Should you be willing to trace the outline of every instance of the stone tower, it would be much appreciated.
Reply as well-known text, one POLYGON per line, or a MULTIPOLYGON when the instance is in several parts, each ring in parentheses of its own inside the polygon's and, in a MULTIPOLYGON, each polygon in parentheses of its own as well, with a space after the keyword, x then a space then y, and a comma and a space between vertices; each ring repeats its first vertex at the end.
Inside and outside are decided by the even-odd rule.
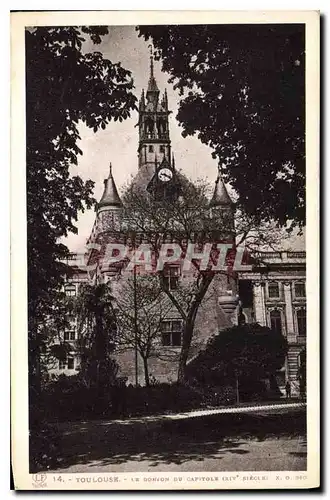
POLYGON ((169 134, 169 116, 167 92, 165 90, 163 95, 161 96, 154 74, 154 69, 153 58, 151 55, 150 60, 150 71, 148 87, 145 94, 143 89, 139 105, 139 133, 138 162, 139 168, 154 168, 155 159, 162 161, 163 157, 170 165, 171 161, 171 144, 169 134))
MULTIPOLYGON (((172 203, 190 182, 176 167, 174 157, 172 153, 169 126, 169 110, 166 89, 161 96, 154 74, 154 60, 150 56, 150 73, 146 92, 142 91, 139 107, 138 168, 131 185, 149 196, 153 196, 155 201, 172 203)), ((122 292, 127 276, 122 270, 122 262, 117 265, 101 263, 108 243, 122 243, 127 246, 137 243, 132 241, 132 228, 128 227, 125 214, 121 217, 124 207, 117 190, 111 165, 109 175, 104 182, 104 192, 97 206, 96 219, 89 243, 95 243, 100 247, 91 251, 90 265, 95 267, 95 282, 111 281, 114 297, 119 296, 122 292)), ((214 278, 196 315, 194 334, 190 356, 196 355, 211 335, 233 324, 238 301, 234 284, 234 277, 218 273, 214 278)), ((215 239, 231 241, 233 237, 234 223, 234 212, 233 205, 219 171, 215 184, 213 196, 206 210, 210 210, 215 223, 215 232, 219 231, 219 236, 214 235, 215 239), (231 221, 228 227, 228 234, 224 235, 222 226, 223 214, 231 221)), ((171 344, 166 343, 160 330, 155 347, 155 356, 149 360, 150 371, 158 381, 167 381, 176 379, 181 342, 172 333, 171 344)), ((194 268, 184 274, 182 261, 171 265, 164 270, 164 278, 173 295, 182 282, 186 287, 196 279, 194 268)), ((132 382, 134 379, 135 354, 131 348, 115 355, 122 374, 132 382)), ((179 334, 182 327, 182 318, 177 308, 172 304, 168 310, 164 319, 165 326, 179 334)), ((139 359, 139 380, 143 380, 142 363, 139 359)), ((137 239, 142 241, 144 236, 139 234, 137 239)), ((200 221, 196 219, 196 229, 200 221)))
POLYGON ((231 231, 234 235, 235 230, 234 213, 234 204, 228 193, 228 192, 223 180, 220 167, 218 167, 218 174, 215 183, 214 191, 209 206, 213 216, 216 218, 219 214, 219 219, 225 221, 226 225, 231 231))
POLYGON ((112 170, 112 164, 110 163, 109 173, 108 178, 104 180, 104 190, 101 198, 97 206, 97 213, 96 220, 98 228, 98 233, 108 229, 114 228, 117 222, 118 216, 123 206, 122 202, 119 196, 118 192, 113 175, 112 170))
POLYGON ((104 188, 103 193, 99 202, 96 206, 96 216, 92 230, 87 242, 87 246, 89 249, 87 260, 87 264, 91 270, 89 278, 93 281, 102 281, 105 277, 104 271, 109 271, 102 267, 102 259, 105 253, 107 243, 118 241, 118 231, 120 226, 121 216, 123 205, 116 186, 112 171, 112 164, 110 163, 108 179, 104 179, 104 188))

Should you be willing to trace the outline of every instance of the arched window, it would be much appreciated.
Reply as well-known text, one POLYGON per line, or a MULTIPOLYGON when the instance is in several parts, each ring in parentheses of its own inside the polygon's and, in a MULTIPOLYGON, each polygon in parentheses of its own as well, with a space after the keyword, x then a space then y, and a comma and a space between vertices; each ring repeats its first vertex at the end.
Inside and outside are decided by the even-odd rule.
POLYGON ((306 329, 307 331, 306 324, 306 310, 302 308, 303 309, 298 309, 296 313, 298 330, 298 335, 302 337, 306 337, 306 329))
POLYGON ((147 118, 145 122, 145 132, 148 134, 153 134, 154 130, 154 123, 152 119, 151 118, 147 118))
POLYGON ((158 135, 161 137, 161 136, 165 134, 166 130, 166 123, 164 119, 160 118, 157 122, 158 135))
POLYGON ((273 310, 271 311, 270 312, 270 325, 271 329, 281 334, 282 332, 282 324, 281 311, 277 310, 273 310))

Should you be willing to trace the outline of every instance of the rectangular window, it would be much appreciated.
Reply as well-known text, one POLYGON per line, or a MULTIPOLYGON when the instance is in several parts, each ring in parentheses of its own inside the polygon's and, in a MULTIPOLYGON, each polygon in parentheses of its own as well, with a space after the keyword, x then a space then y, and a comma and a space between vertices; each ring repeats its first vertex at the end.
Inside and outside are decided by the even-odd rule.
POLYGON ((179 281, 180 270, 180 266, 166 266, 164 270, 164 283, 167 289, 169 290, 173 290, 177 289, 179 281))
POLYGON ((73 357, 69 357, 67 361, 69 362, 67 364, 68 368, 69 369, 74 369, 74 359, 73 357))
POLYGON ((71 297, 76 295, 76 286, 74 285, 66 285, 65 288, 65 292, 67 296, 71 296, 71 297))
POLYGON ((306 329, 307 331, 306 324, 306 310, 304 309, 299 309, 296 314, 297 316, 298 335, 301 337, 306 337, 306 329))
POLYGON ((67 341, 74 341, 76 338, 76 333, 75 329, 71 329, 73 330, 66 330, 64 333, 64 340, 67 341))
POLYGON ((163 346, 181 346, 182 326, 182 320, 167 320, 163 321, 161 325, 162 343, 163 346))
POLYGON ((305 298, 306 295, 305 290, 305 283, 301 282, 302 283, 295 283, 294 285, 295 297, 298 298, 305 298))
POLYGON ((279 284, 276 282, 271 282, 269 283, 268 284, 268 297, 271 298, 279 298, 280 294, 279 293, 279 284))
POLYGON ((163 145, 161 145, 160 148, 160 153, 164 153, 165 151, 165 149, 163 145))
POLYGON ((59 360, 59 369, 62 370, 68 369, 70 370, 74 369, 74 359, 73 357, 69 357, 65 360, 59 360))
POLYGON ((149 153, 152 153, 154 150, 152 145, 149 145, 148 149, 149 153))
POLYGON ((275 310, 270 312, 270 325, 271 329, 275 331, 280 334, 282 333, 282 325, 281 312, 277 310, 275 310))

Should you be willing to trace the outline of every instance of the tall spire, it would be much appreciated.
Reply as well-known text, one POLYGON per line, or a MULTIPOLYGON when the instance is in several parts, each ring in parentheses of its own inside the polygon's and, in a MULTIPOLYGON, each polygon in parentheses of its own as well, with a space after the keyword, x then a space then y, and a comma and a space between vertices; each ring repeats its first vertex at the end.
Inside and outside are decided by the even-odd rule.
POLYGON ((217 178, 215 182, 215 187, 214 191, 213 196, 210 203, 210 207, 222 206, 223 207, 230 207, 234 204, 233 203, 229 195, 221 175, 221 170, 219 165, 218 168, 218 174, 217 178))
POLYGON ((100 201, 98 204, 98 209, 105 207, 121 207, 122 205, 112 173, 112 165, 110 162, 109 174, 108 178, 104 180, 104 191, 100 201))
POLYGON ((153 59, 152 48, 150 48, 150 78, 153 78, 154 77, 153 70, 154 69, 153 64, 153 59))
POLYGON ((150 51, 150 73, 147 92, 159 92, 159 91, 156 80, 154 76, 154 64, 152 47, 153 46, 149 45, 150 51))

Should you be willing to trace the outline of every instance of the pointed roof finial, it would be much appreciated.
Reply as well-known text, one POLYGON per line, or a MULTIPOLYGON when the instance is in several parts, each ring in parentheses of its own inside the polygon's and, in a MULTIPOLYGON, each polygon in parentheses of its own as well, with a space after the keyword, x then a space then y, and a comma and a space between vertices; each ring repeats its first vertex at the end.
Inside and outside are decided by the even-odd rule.
POLYGON ((150 78, 153 78, 154 76, 153 72, 154 68, 153 61, 153 48, 151 44, 149 44, 150 54, 150 78))
POLYGON ((112 164, 110 161, 109 170, 109 178, 112 177, 112 164))
POLYGON ((139 103, 139 108, 140 110, 144 110, 145 106, 145 98, 144 89, 142 89, 141 96, 139 103))
POLYGON ((154 63, 153 52, 153 48, 151 44, 148 45, 148 46, 150 50, 150 73, 148 85, 148 92, 159 92, 158 86, 154 76, 154 63))

